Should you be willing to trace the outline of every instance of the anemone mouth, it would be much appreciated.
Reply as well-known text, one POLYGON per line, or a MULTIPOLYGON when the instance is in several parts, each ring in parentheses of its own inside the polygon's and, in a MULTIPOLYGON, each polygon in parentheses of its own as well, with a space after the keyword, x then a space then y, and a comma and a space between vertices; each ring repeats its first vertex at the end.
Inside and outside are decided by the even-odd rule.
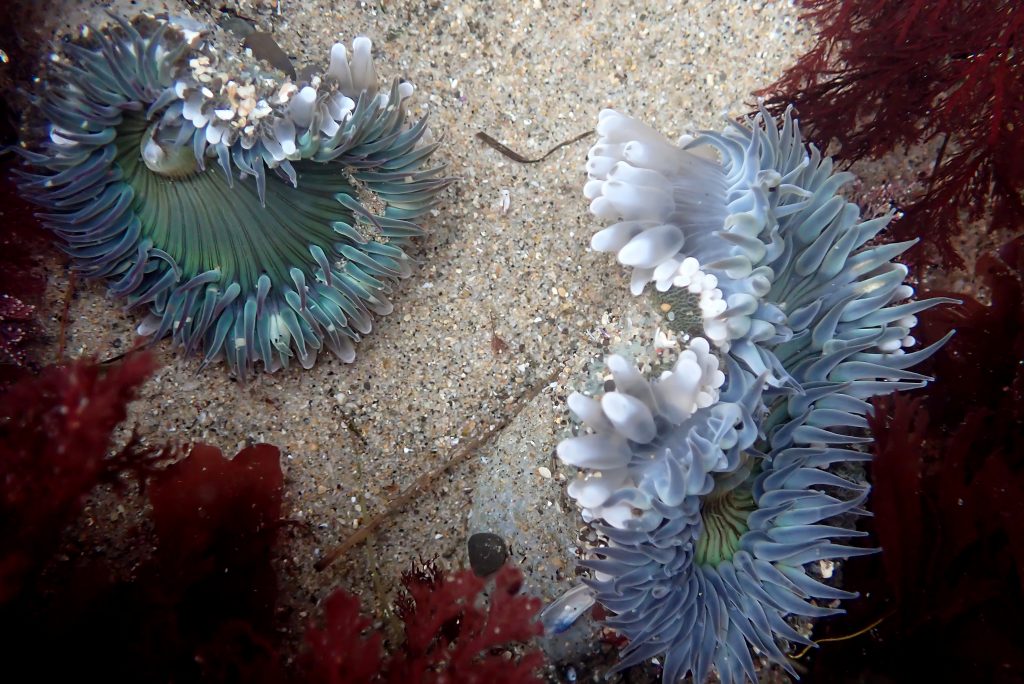
POLYGON ((743 536, 750 530, 748 522, 750 514, 758 508, 753 494, 754 470, 749 464, 734 472, 714 475, 714 488, 711 493, 702 499, 700 512, 703 529, 695 541, 694 557, 696 564, 716 567, 724 561, 731 561, 740 549, 743 536))
POLYGON ((327 72, 301 87, 218 49, 198 32, 145 16, 129 22, 115 16, 116 25, 88 32, 88 38, 68 46, 40 100, 46 127, 39 143, 21 151, 35 173, 21 172, 23 193, 46 210, 45 219, 84 276, 109 280, 111 294, 149 312, 138 331, 157 340, 169 335, 177 347, 203 353, 203 366, 221 357, 242 380, 260 363, 270 372, 294 360, 308 369, 325 348, 347 363, 355 358, 354 344, 372 329, 372 314, 386 315, 393 309, 387 297, 394 282, 411 274, 411 261, 403 250, 422 230, 416 221, 438 203, 440 192, 453 181, 442 176, 443 167, 426 165, 437 144, 422 142, 427 122, 406 123, 404 100, 412 94, 412 84, 396 79, 389 90, 378 90, 369 39, 356 38, 351 52, 335 44, 327 72))
MULTIPOLYGON (((173 146, 160 171, 154 170, 136 151, 139 144, 146 146, 151 128, 145 118, 136 115, 127 117, 118 128, 116 165, 132 194, 131 209, 140 222, 140 241, 148 240, 168 254, 181 271, 180 281, 187 282, 205 272, 218 271, 221 283, 239 283, 241 298, 256 292, 260 275, 268 275, 272 283, 289 283, 291 267, 299 266, 311 282, 324 277, 315 271, 316 265, 310 250, 318 246, 326 254, 366 246, 368 242, 357 229, 359 217, 335 198, 344 194, 352 203, 359 192, 340 170, 330 165, 304 161, 293 163, 300 192, 275 174, 267 177, 262 206, 254 178, 231 179, 213 165, 200 169, 190 147, 173 146), (349 225, 349 236, 336 232, 331 223, 349 225)), ((372 249, 392 252, 395 259, 405 258, 397 248, 387 250, 388 238, 384 237, 372 249)), ((346 271, 346 265, 337 266, 337 258, 331 270, 346 271)), ((402 270, 396 262, 392 270, 397 277, 402 270)), ((156 269, 152 277, 167 269, 156 269)), ((358 280, 347 273, 342 277, 358 280)))

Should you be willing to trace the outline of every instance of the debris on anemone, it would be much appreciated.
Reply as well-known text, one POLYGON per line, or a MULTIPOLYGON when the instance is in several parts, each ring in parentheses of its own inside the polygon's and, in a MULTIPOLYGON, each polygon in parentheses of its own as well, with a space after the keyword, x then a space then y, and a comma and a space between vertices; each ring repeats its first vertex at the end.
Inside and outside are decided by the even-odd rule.
POLYGON ((389 89, 379 90, 368 37, 354 39, 351 54, 341 43, 333 46, 327 71, 297 82, 218 46, 211 33, 191 20, 140 16, 128 21, 115 15, 113 23, 100 29, 86 28, 56 56, 37 103, 41 130, 20 149, 33 171, 21 173, 23 194, 45 210, 44 219, 82 274, 108 280, 110 294, 148 312, 138 331, 156 341, 168 335, 187 353, 201 351, 204 366, 222 356, 243 380, 259 361, 271 373, 294 359, 308 369, 325 348, 347 363, 355 359, 354 343, 372 329, 371 313, 386 315, 393 309, 387 297, 395 280, 410 275, 412 262, 403 250, 422 230, 418 223, 452 181, 427 162, 437 143, 426 142, 426 120, 407 124, 405 104, 413 85, 397 78, 389 89))
POLYGON ((587 193, 593 213, 616 223, 593 236, 594 249, 616 252, 621 263, 634 267, 632 291, 639 295, 652 280, 660 291, 680 290, 697 301, 705 337, 695 337, 670 371, 650 382, 624 358, 609 358, 615 388, 598 399, 573 394, 567 403, 593 433, 566 439, 557 448, 561 460, 582 470, 568 491, 605 540, 581 562, 594 571, 587 593, 571 592, 546 612, 555 629, 591 595, 614 614, 606 622, 629 639, 619 669, 663 654, 664 682, 676 683, 689 673, 700 683, 715 669, 723 682, 758 681, 750 648, 797 676, 786 657, 787 643, 812 644, 786 616, 820 617, 840 612, 834 601, 857 596, 826 583, 831 561, 874 551, 834 541, 863 535, 852 526, 869 491, 844 464, 866 461, 868 398, 922 386, 929 378, 908 370, 946 341, 912 352, 915 314, 946 300, 911 301, 906 267, 891 261, 914 243, 868 246, 892 216, 860 222, 860 209, 835 194, 851 174, 832 174, 832 161, 804 142, 788 111, 780 125, 764 111, 753 121, 683 140, 679 147, 635 119, 605 110, 598 123, 599 140, 589 153, 587 193), (724 373, 713 350, 724 358, 724 373))

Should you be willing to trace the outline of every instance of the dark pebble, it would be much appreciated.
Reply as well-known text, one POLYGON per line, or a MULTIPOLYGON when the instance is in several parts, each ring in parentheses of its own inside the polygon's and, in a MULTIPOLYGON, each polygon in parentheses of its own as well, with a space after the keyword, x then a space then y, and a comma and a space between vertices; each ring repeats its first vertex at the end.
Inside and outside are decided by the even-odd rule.
POLYGON ((470 565, 474 573, 480 577, 485 577, 494 573, 504 564, 508 557, 508 549, 503 539, 498 535, 491 533, 477 533, 469 537, 467 545, 470 565))

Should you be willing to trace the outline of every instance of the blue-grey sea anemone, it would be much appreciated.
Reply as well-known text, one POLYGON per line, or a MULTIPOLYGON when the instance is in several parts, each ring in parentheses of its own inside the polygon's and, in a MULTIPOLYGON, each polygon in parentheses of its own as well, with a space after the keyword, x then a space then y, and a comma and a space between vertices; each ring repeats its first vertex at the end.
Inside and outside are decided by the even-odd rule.
POLYGON ((788 111, 781 126, 764 111, 753 122, 683 140, 680 147, 634 119, 606 110, 598 123, 599 140, 589 153, 587 193, 594 214, 616 222, 593 237, 594 249, 617 252, 620 261, 634 268, 632 291, 638 295, 652 279, 660 291, 685 287, 701 312, 704 337, 696 337, 671 371, 651 383, 623 359, 610 358, 616 388, 598 400, 573 394, 568 405, 594 432, 562 441, 558 457, 583 470, 568 490, 606 539, 582 562, 596 573, 587 582, 596 598, 615 614, 607 623, 630 639, 619 667, 664 654, 664 681, 676 683, 689 672, 701 683, 714 668, 724 682, 758 681, 750 647, 795 675, 785 656, 785 642, 811 643, 785 619, 787 615, 824 616, 840 610, 822 603, 856 596, 811 577, 807 564, 871 552, 832 541, 861 535, 850 524, 868 495, 867 488, 835 472, 837 465, 871 458, 856 447, 870 441, 864 434, 869 397, 923 385, 928 378, 907 370, 944 342, 912 352, 914 315, 940 301, 908 301, 914 291, 903 283, 908 269, 891 261, 911 244, 868 246, 892 216, 861 222, 858 208, 835 194, 850 174, 832 174, 832 162, 804 143, 788 111), (720 373, 712 349, 725 357, 726 373, 720 373))
POLYGON ((408 125, 404 106, 414 87, 401 79, 379 92, 369 38, 355 38, 351 55, 342 44, 334 45, 327 71, 298 82, 217 46, 210 33, 189 20, 140 17, 88 30, 56 56, 37 100, 42 129, 39 142, 28 141, 21 151, 34 170, 23 174, 22 192, 44 209, 46 222, 63 243, 76 269, 88 277, 108 279, 111 294, 149 312, 139 331, 158 340, 169 334, 185 351, 201 350, 205 364, 223 355, 233 371, 245 378, 258 360, 271 372, 296 359, 308 369, 324 347, 346 362, 354 358, 353 344, 372 329, 371 313, 385 315, 393 309, 387 298, 391 284, 412 270, 403 248, 422 231, 418 223, 451 180, 442 176, 443 167, 426 165, 437 144, 424 142, 425 120, 408 125))

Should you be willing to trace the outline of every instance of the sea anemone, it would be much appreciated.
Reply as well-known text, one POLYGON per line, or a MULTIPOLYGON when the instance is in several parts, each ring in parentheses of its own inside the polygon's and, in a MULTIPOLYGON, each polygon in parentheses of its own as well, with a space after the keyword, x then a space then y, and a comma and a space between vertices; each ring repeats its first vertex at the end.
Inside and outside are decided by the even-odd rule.
POLYGON ((724 682, 758 681, 749 646, 795 675, 780 642, 812 643, 785 620, 786 615, 823 616, 842 611, 815 603, 857 596, 810 577, 807 565, 873 551, 832 541, 862 535, 851 526, 869 489, 835 472, 840 464, 870 460, 863 446, 869 397, 922 386, 929 378, 906 370, 932 353, 948 338, 912 353, 914 314, 946 300, 907 301, 914 291, 903 283, 908 269, 890 261, 913 243, 866 246, 892 216, 859 222, 859 208, 834 194, 852 176, 832 173, 831 161, 803 142, 789 111, 780 126, 764 111, 753 121, 683 140, 679 148, 646 125, 606 110, 597 125, 600 139, 589 154, 587 193, 593 213, 617 223, 593 236, 593 248, 617 253, 620 261, 634 268, 632 291, 638 295, 652 279, 660 291, 683 288, 697 301, 706 338, 695 338, 671 372, 650 383, 623 359, 609 359, 616 389, 598 400, 573 394, 568 405, 595 433, 563 440, 557 451, 562 461, 586 470, 568 489, 606 540, 582 562, 596 572, 588 582, 597 600, 615 614, 607 622, 630 640, 619 668, 664 653, 664 682, 676 682, 689 672, 701 683, 713 667, 724 682), (727 373, 720 372, 712 348, 724 355, 727 373))
POLYGON ((369 38, 356 37, 350 54, 341 43, 333 46, 327 71, 298 82, 218 47, 209 31, 189 20, 141 16, 129 21, 119 17, 102 29, 87 28, 55 58, 38 102, 42 133, 21 150, 34 172, 22 174, 22 192, 45 210, 44 217, 81 274, 110 281, 110 294, 149 311, 138 332, 158 340, 169 334, 186 353, 201 349, 204 366, 223 354, 232 370, 244 380, 259 360, 269 372, 288 365, 293 356, 308 369, 325 346, 346 362, 354 360, 354 343, 372 329, 371 313, 385 315, 393 309, 387 298, 392 284, 412 271, 404 247, 423 230, 415 223, 435 205, 450 180, 425 163, 437 144, 425 142, 426 122, 407 124, 404 104, 414 87, 401 79, 379 92, 369 38))
POLYGON ((863 360, 884 365, 892 376, 934 350, 923 351, 901 358, 901 349, 915 344, 909 330, 916 324, 915 314, 937 303, 933 300, 890 305, 913 296, 913 288, 903 284, 908 268, 890 261, 911 247, 914 241, 864 248, 893 218, 891 213, 861 223, 859 208, 835 193, 855 176, 849 173, 832 173, 832 161, 802 142, 797 124, 787 110, 781 126, 765 111, 747 126, 731 121, 727 130, 682 137, 679 147, 645 124, 611 110, 602 111, 597 129, 600 138, 588 153, 586 195, 596 216, 617 222, 592 236, 594 250, 615 252, 620 262, 633 268, 631 291, 639 295, 652 280, 659 291, 684 287, 698 299, 705 335, 719 348, 740 359, 755 374, 770 370, 770 383, 776 386, 792 367, 778 356, 791 351, 805 354, 822 350, 828 344, 860 342, 884 328, 863 360))
MULTIPOLYGON (((569 485, 569 492, 607 542, 593 549, 582 564, 596 573, 587 581, 598 601, 616 614, 607 623, 631 639, 618 665, 619 669, 664 653, 664 682, 676 682, 689 672, 701 683, 714 665, 725 682, 741 681, 743 673, 757 682, 748 642, 771 659, 786 664, 775 636, 807 644, 807 640, 783 619, 786 614, 826 615, 837 611, 810 604, 808 598, 844 598, 852 596, 808 578, 799 566, 811 560, 864 553, 864 549, 829 544, 826 536, 859 536, 857 531, 817 524, 824 518, 856 509, 866 495, 863 489, 816 468, 769 479, 770 463, 756 446, 763 417, 762 378, 748 384, 732 381, 719 399, 716 387, 725 381, 707 341, 696 337, 681 354, 673 370, 651 383, 621 357, 608 358, 616 389, 597 400, 573 393, 568 404, 595 433, 564 440, 557 449, 560 459, 587 471, 569 485), (825 484, 857 492, 855 496, 842 500, 808 489, 811 484, 825 484), (786 510, 785 519, 757 520, 755 512, 771 504, 786 510)), ((730 378, 748 378, 735 368, 730 378)))

